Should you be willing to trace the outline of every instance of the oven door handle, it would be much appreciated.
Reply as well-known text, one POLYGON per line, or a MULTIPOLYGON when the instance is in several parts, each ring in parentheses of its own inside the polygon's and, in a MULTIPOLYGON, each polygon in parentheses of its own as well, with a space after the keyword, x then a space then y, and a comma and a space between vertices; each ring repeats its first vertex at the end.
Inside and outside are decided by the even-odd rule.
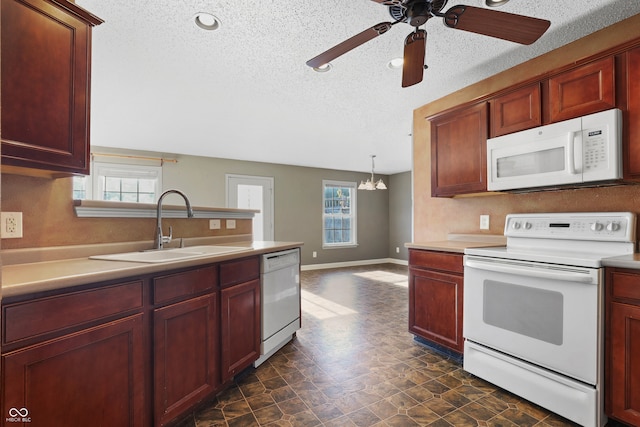
POLYGON ((468 259, 465 262, 465 266, 486 271, 497 272, 553 280, 586 283, 590 284, 595 283, 594 278, 589 274, 576 271, 551 270, 521 266, 514 266, 492 262, 490 263, 468 259))

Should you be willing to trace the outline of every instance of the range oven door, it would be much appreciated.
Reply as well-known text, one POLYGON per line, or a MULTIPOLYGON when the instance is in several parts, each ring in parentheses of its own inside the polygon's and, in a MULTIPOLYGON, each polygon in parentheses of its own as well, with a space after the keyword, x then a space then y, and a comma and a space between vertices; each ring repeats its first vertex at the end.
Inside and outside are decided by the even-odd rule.
POLYGON ((601 347, 599 341, 601 332, 600 321, 600 286, 602 273, 600 269, 563 266, 466 255, 464 273, 464 309, 463 334, 466 339, 592 385, 598 384, 601 347))

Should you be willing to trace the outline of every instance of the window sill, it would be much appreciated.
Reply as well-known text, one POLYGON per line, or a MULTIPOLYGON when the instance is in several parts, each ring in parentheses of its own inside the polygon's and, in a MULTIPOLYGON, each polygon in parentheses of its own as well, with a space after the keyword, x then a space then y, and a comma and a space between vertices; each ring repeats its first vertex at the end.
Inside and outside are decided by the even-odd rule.
MULTIPOLYGON (((157 214, 157 205, 155 204, 88 200, 74 200, 73 203, 76 216, 80 218, 156 218, 157 214)), ((223 208, 193 207, 194 218, 237 219, 252 219, 259 210, 255 210, 223 208)), ((185 206, 173 205, 165 205, 162 209, 162 214, 163 218, 183 218, 187 215, 185 206)))
POLYGON ((322 249, 328 249, 326 250, 335 249, 344 249, 357 248, 358 246, 357 242, 356 244, 333 245, 324 245, 323 244, 322 249))

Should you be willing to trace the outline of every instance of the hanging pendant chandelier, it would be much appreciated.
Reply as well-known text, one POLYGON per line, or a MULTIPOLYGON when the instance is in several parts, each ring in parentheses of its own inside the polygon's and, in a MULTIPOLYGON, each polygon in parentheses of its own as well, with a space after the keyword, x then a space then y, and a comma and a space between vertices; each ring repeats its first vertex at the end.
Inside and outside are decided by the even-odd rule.
POLYGON ((374 178, 374 159, 377 155, 370 155, 372 164, 371 174, 371 178, 366 181, 367 182, 362 181, 358 187, 358 190, 375 190, 377 189, 382 190, 386 190, 387 188, 382 179, 380 179, 376 182, 374 178))

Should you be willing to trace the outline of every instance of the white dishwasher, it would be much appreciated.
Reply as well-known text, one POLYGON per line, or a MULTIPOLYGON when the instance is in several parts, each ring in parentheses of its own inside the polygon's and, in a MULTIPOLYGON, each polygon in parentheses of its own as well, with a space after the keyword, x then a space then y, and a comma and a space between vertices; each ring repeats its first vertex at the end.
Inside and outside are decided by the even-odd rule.
POLYGON ((299 329, 301 324, 300 319, 300 249, 294 249, 262 255, 261 272, 261 318, 262 322, 261 335, 262 339, 261 346, 261 356, 253 363, 256 368, 291 340, 295 332, 299 329))

